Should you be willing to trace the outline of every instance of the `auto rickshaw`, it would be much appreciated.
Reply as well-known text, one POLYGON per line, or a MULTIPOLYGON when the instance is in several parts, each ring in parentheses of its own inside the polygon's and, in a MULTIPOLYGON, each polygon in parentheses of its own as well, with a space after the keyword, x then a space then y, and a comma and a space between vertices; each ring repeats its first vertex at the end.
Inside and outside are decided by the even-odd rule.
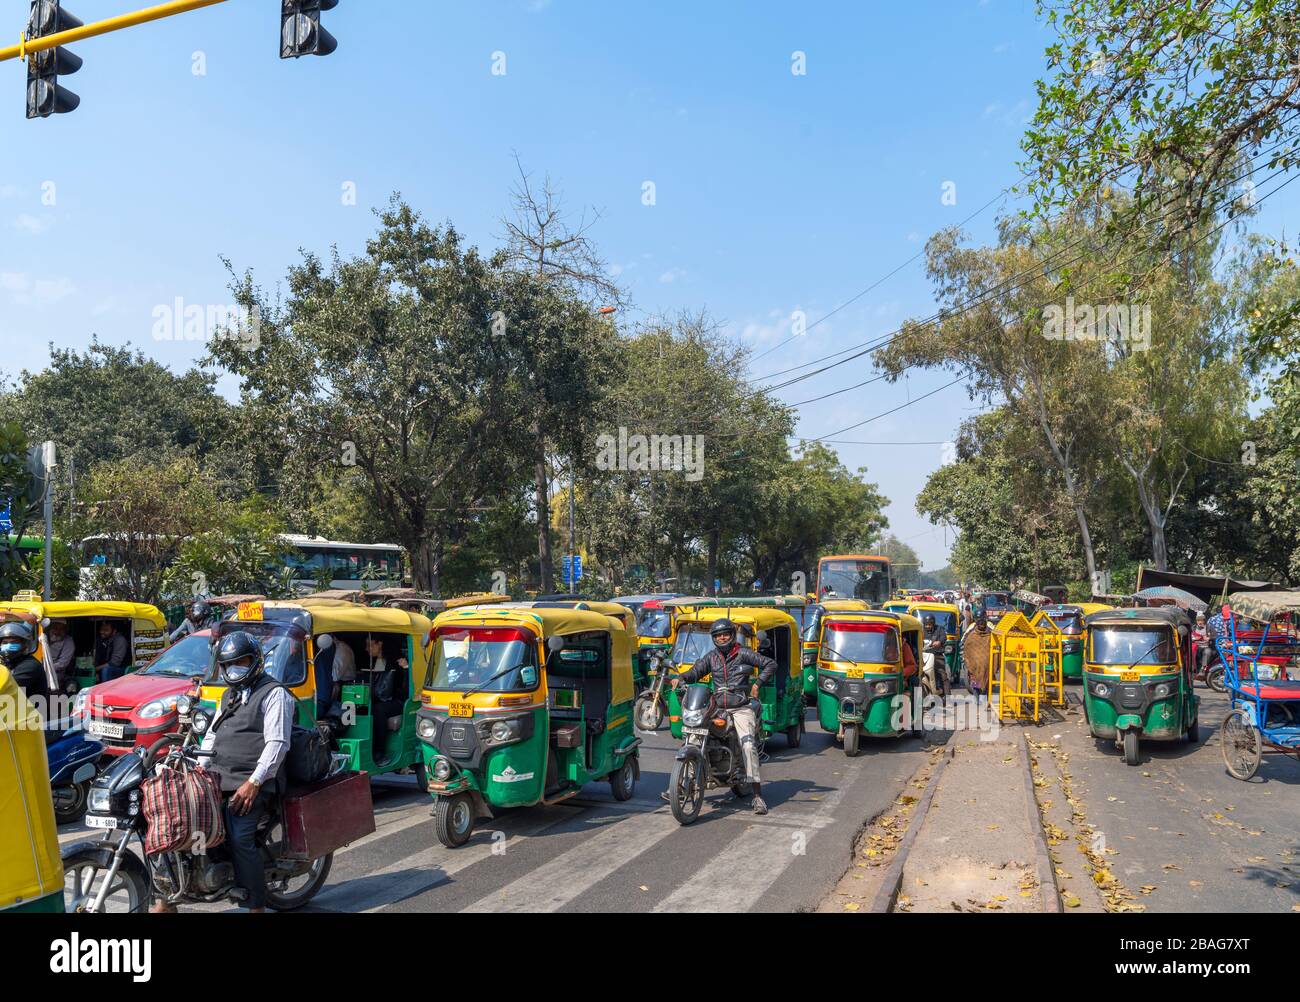
POLYGON ((430 630, 428 668, 423 685, 418 731, 434 804, 435 831, 441 844, 453 849, 469 841, 477 818, 492 818, 492 809, 555 804, 577 795, 586 783, 608 779, 615 800, 630 800, 640 773, 637 738, 633 729, 632 634, 621 620, 591 609, 543 603, 519 603, 449 611, 436 617, 430 630))
MULTIPOLYGON (((717 619, 730 619, 735 625, 738 642, 776 660, 777 670, 773 679, 760 690, 764 739, 774 733, 783 733, 790 747, 799 747, 805 728, 805 705, 801 675, 801 641, 795 619, 775 603, 787 603, 790 598, 779 597, 771 599, 713 599, 718 604, 693 607, 680 614, 671 661, 679 674, 687 671, 699 657, 714 649, 709 630, 717 619)), ((674 738, 680 740, 682 736, 680 700, 674 689, 667 694, 670 730, 674 738)))
MULTIPOLYGON (((298 702, 297 723, 307 728, 327 719, 335 732, 338 751, 349 756, 348 770, 377 775, 413 771, 422 790, 426 783, 422 751, 416 732, 419 689, 426 672, 424 642, 432 622, 424 615, 394 608, 372 607, 336 600, 306 599, 295 601, 248 602, 238 607, 233 617, 214 627, 214 644, 230 632, 246 631, 263 643, 267 672, 289 688, 298 702), (334 645, 348 645, 357 669, 355 681, 339 683, 336 699, 330 668, 339 651, 334 645), (372 654, 372 646, 380 647, 380 654, 372 654)), ((202 687, 201 699, 215 710, 225 689, 212 668, 202 687)))
POLYGON ((815 705, 817 697, 817 653, 819 645, 820 627, 821 618, 827 611, 870 611, 871 607, 870 603, 861 599, 826 599, 818 603, 809 605, 803 619, 803 625, 801 630, 802 648, 801 666, 805 701, 808 705, 815 705))
POLYGON ((1036 612, 1030 620, 1031 626, 1041 632, 1050 620, 1061 634, 1062 662, 1062 676, 1064 680, 1081 679, 1083 675, 1083 645, 1084 619, 1088 614, 1080 604, 1062 604, 1048 605, 1036 612))
POLYGON ((947 669, 953 684, 957 684, 960 678, 961 664, 961 637, 962 629, 960 608, 954 604, 935 601, 913 602, 905 612, 924 622, 925 615, 934 615, 937 627, 943 632, 945 639, 944 652, 947 669))
POLYGON ((1114 740, 1123 752, 1124 761, 1131 766, 1138 763, 1138 739, 1172 741, 1186 739, 1195 743, 1199 736, 1198 715, 1200 697, 1193 691, 1191 624, 1185 612, 1173 607, 1119 609, 1095 613, 1086 617, 1084 637, 1084 709, 1090 732, 1096 738, 1114 740))
POLYGON ((908 609, 912 604, 912 599, 905 597, 888 600, 882 606, 882 610, 894 613, 899 613, 906 614, 908 609))
POLYGON ((38 712, 28 702, 7 668, 0 664, 0 912, 63 913, 65 884, 48 770, 44 724, 38 712))
POLYGON ((59 620, 64 622, 74 643, 75 657, 73 673, 67 680, 77 693, 98 683, 94 662, 100 624, 106 622, 114 623, 127 640, 129 660, 125 673, 132 673, 159 654, 169 645, 166 617, 153 605, 129 602, 95 601, 62 601, 44 602, 32 593, 19 593, 11 602, 0 603, 0 623, 7 618, 22 618, 37 624, 39 648, 36 656, 44 663, 51 686, 57 682, 47 653, 46 632, 51 622, 59 620))
POLYGON ((923 623, 913 615, 883 611, 863 613, 827 613, 822 619, 819 636, 817 713, 820 727, 840 740, 847 756, 856 756, 861 737, 898 737, 911 730, 903 699, 916 681, 916 674, 906 674, 901 644, 909 645, 919 670, 923 641, 923 623))

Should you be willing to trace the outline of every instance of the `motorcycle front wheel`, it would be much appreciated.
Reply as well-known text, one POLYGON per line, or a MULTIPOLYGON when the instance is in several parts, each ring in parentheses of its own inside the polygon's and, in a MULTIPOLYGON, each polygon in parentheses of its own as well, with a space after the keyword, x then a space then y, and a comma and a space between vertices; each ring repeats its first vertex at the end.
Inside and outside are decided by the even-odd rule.
POLYGON ((700 772, 699 760, 692 758, 675 761, 671 774, 669 786, 669 802, 673 817, 682 826, 690 825, 697 820, 701 812, 704 798, 704 782, 700 772))
MULTIPOLYGON (((65 911, 70 914, 87 913, 95 901, 111 867, 113 850, 96 843, 88 843, 71 847, 61 855, 65 876, 65 911)), ((116 873, 105 897, 100 914, 132 914, 144 912, 149 905, 150 893, 148 876, 142 865, 133 854, 116 873)))
POLYGON ((636 726, 639 730, 652 732, 659 729, 663 721, 663 705, 652 689, 638 695, 634 709, 634 718, 636 726))

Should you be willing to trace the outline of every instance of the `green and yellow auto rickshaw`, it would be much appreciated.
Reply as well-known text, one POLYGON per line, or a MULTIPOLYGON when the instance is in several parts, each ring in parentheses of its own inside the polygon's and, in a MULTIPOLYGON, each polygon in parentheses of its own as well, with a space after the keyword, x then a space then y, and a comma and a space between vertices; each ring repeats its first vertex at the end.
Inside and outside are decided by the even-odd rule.
POLYGON ((906 612, 923 622, 928 614, 934 616, 937 628, 943 633, 945 639, 944 648, 945 661, 952 685, 959 685, 961 668, 961 636, 962 630, 960 609, 954 604, 930 601, 912 602, 906 612))
POLYGON ((141 603, 109 601, 43 601, 32 593, 21 593, 9 602, 0 603, 0 623, 9 618, 22 618, 37 625, 39 648, 36 656, 44 663, 51 685, 57 683, 48 653, 47 632, 53 623, 62 622, 74 644, 74 664, 71 674, 65 680, 74 692, 80 692, 98 683, 95 668, 95 655, 101 624, 110 623, 127 639, 128 663, 124 673, 131 674, 162 652, 169 644, 166 618, 156 606, 141 603))
POLYGON ((1083 675, 1083 624, 1086 613, 1079 605, 1057 604, 1047 606, 1036 612, 1030 620, 1031 626, 1040 632, 1051 622, 1061 634, 1062 660, 1062 675, 1064 680, 1081 679, 1083 675))
POLYGON ((557 803, 578 795, 584 784, 606 779, 616 800, 630 800, 640 773, 637 738, 632 724, 634 635, 622 620, 588 608, 540 602, 478 607, 442 613, 434 620, 430 633, 429 663, 421 698, 418 729, 434 802, 435 831, 441 844, 455 849, 470 840, 477 819, 493 817, 492 809, 557 803))
MULTIPOLYGON (((737 641, 777 661, 777 670, 773 679, 759 691, 764 739, 774 733, 783 733, 790 747, 799 747, 805 728, 805 705, 801 674, 801 641, 796 620, 775 602, 788 602, 789 598, 714 600, 719 604, 698 606, 683 610, 678 620, 675 642, 671 657, 674 668, 679 674, 689 670, 699 658, 714 649, 709 630, 717 619, 729 619, 735 624, 737 641)), ((681 710, 677 692, 670 689, 667 694, 670 730, 676 740, 682 737, 681 710)))
POLYGON ((1138 740, 1198 741, 1199 696, 1193 691, 1191 625, 1186 612, 1174 607, 1119 609, 1094 613, 1084 620, 1084 710, 1092 737, 1115 741, 1128 765, 1138 764, 1138 740))
POLYGON ((48 767, 44 725, 40 714, 28 702, 7 668, 0 664, 0 915, 12 912, 55 913, 64 911, 65 878, 61 860, 48 767))
MULTIPOLYGON (((250 602, 239 605, 233 616, 214 627, 214 644, 230 632, 246 631, 263 643, 267 672, 291 690, 298 704, 297 722, 306 728, 325 721, 333 732, 338 751, 349 755, 349 770, 371 774, 414 773, 421 790, 426 786, 422 749, 416 731, 419 692, 426 673, 424 643, 432 622, 425 616, 402 609, 366 606, 344 601, 308 598, 297 601, 250 602), (335 673, 345 656, 352 666, 352 678, 335 683, 335 673)), ((202 701, 215 710, 225 688, 212 668, 200 693, 202 701)))
POLYGON ((861 599, 825 599, 818 603, 808 605, 803 620, 801 631, 802 648, 801 667, 803 678, 803 688, 805 701, 809 706, 816 705, 817 695, 817 655, 819 644, 821 618, 826 612, 855 611, 869 611, 871 607, 870 603, 861 599))
POLYGON ((874 611, 866 613, 829 613, 822 617, 818 658, 818 720, 821 728, 841 741, 847 756, 857 755, 860 737, 897 737, 910 731, 910 688, 916 684, 923 643, 923 623, 911 614, 874 611), (912 666, 905 664, 903 644, 912 652, 912 666))

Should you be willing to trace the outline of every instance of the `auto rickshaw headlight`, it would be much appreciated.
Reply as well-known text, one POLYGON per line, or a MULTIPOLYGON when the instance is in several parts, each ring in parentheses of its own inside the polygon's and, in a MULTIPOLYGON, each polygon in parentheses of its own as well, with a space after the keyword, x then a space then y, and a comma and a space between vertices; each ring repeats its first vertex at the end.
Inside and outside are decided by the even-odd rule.
POLYGON ((492 724, 490 734, 493 741, 497 743, 504 743, 518 739, 520 730, 518 721, 497 721, 492 724))
POLYGON ((1110 691, 1108 686, 1103 683, 1097 683, 1094 689, 1094 693, 1096 696, 1104 698, 1108 695, 1110 691))
POLYGON ((1168 683, 1161 683, 1156 686, 1154 690, 1154 695, 1157 699, 1166 697, 1170 694, 1172 686, 1168 683))
POLYGON ((877 681, 874 686, 874 690, 876 694, 881 695, 887 694, 890 691, 891 687, 889 683, 885 681, 877 681))
POLYGON ((835 692, 837 688, 836 681, 832 678, 827 677, 823 681, 822 686, 824 690, 831 693, 835 692))
POLYGON ((442 758, 438 758, 433 764, 432 770, 435 781, 444 782, 451 776, 452 770, 452 766, 448 759, 442 758))
POLYGON ((430 719, 425 718, 418 720, 417 727, 417 736, 422 740, 427 741, 431 741, 435 735, 437 727, 434 721, 430 719))

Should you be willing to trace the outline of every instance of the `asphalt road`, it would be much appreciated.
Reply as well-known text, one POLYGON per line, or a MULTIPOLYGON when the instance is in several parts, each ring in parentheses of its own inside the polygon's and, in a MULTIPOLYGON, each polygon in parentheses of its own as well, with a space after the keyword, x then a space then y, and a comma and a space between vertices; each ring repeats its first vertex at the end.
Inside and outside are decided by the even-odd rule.
MULTIPOLYGON (((1139 766, 1127 767, 1112 743, 1090 738, 1079 706, 1072 706, 1065 720, 1030 736, 1035 740, 1058 739, 1068 754, 1075 796, 1103 839, 1111 869, 1149 911, 1213 911, 1289 912, 1300 905, 1300 764, 1294 756, 1266 755, 1257 776, 1246 784, 1229 776, 1223 764, 1217 730, 1228 709, 1228 698, 1199 686, 1201 739, 1199 744, 1143 742, 1139 766)), ((1078 686, 1068 689, 1072 697, 1079 697, 1078 686)))
MULTIPOLYGON (((677 746, 666 729, 643 735, 641 778, 632 801, 616 803, 607 783, 590 784, 579 797, 560 805, 508 811, 477 829, 470 843, 456 850, 443 848, 433 835, 429 798, 400 776, 373 782, 378 831, 336 855, 330 881, 307 910, 340 912, 569 911, 587 912, 696 911, 789 911, 814 909, 850 864, 854 836, 865 822, 888 807, 924 759, 927 742, 916 738, 866 743, 858 756, 849 760, 809 713, 809 728, 799 749, 789 749, 780 735, 768 741, 769 760, 763 765, 763 793, 771 813, 754 817, 745 802, 726 802, 727 791, 711 791, 701 818, 689 828, 680 828, 659 796, 666 786, 677 746)), ((61 841, 74 841, 86 834, 68 827, 61 841)))

